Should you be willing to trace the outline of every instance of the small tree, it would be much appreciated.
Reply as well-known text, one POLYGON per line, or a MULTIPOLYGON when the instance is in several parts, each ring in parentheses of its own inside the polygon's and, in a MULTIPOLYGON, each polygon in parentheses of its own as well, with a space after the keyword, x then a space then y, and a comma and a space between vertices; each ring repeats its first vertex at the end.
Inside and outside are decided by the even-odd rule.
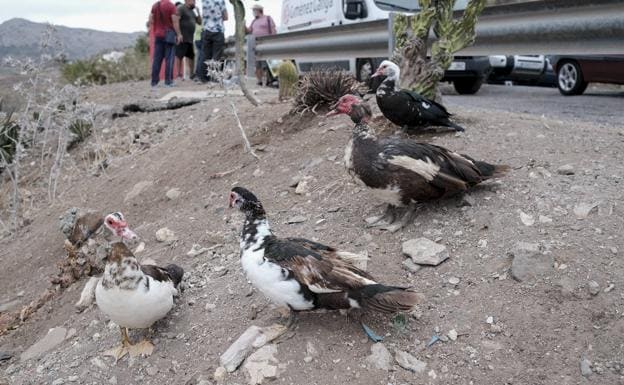
POLYGON ((242 0, 230 0, 234 10, 235 26, 235 48, 238 71, 239 84, 244 95, 254 106, 258 106, 260 103, 258 99, 248 90, 246 82, 243 49, 246 34, 245 21, 245 9, 242 0))
POLYGON ((420 9, 419 13, 412 15, 398 14, 395 19, 394 32, 396 44, 395 59, 401 68, 401 86, 415 91, 431 99, 440 99, 438 84, 453 60, 454 53, 474 43, 475 37, 475 27, 478 16, 485 7, 486 0, 470 0, 461 17, 457 19, 453 19, 453 8, 456 0, 419 0, 420 9), (437 39, 431 46, 430 58, 426 58, 429 46, 428 37, 432 29, 437 39))

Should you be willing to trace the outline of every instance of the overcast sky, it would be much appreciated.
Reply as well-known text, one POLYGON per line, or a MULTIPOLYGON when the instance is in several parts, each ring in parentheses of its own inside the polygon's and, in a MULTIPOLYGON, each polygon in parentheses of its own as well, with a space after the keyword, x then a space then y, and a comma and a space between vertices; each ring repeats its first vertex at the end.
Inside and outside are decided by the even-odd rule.
MULTIPOLYGON (((13 18, 18 17, 38 22, 49 22, 53 24, 94 29, 107 31, 132 32, 145 30, 145 25, 151 6, 156 0, 11 0, 0 0, 0 22, 13 18)), ((265 14, 271 15, 279 26, 281 10, 281 0, 261 0, 257 2, 265 7, 265 14)), ((247 7, 247 23, 251 21, 251 7, 256 1, 243 0, 247 7)), ((234 34, 234 27, 233 16, 226 24, 226 35, 234 34)), ((228 11, 232 16, 232 8, 228 0, 224 0, 228 7, 228 11)), ((201 0, 195 0, 199 6, 201 0)))

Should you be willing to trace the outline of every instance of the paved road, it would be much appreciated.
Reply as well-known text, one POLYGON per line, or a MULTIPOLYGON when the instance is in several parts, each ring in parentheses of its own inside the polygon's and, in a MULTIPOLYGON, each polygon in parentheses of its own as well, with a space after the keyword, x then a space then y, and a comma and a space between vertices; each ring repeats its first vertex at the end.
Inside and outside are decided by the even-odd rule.
POLYGON ((444 99, 450 110, 455 105, 465 108, 483 108, 522 113, 529 113, 565 121, 583 121, 614 125, 624 126, 624 91, 608 86, 590 86, 582 96, 562 96, 556 88, 491 85, 484 85, 476 95, 457 95, 451 87, 444 86, 443 90, 445 94, 444 99))

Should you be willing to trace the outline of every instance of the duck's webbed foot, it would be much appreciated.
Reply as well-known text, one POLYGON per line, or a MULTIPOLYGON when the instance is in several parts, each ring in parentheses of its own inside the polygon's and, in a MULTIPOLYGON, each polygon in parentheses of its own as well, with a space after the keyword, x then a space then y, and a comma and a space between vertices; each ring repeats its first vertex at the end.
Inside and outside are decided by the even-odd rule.
POLYGON ((120 330, 122 339, 121 345, 115 347, 108 350, 103 353, 104 356, 111 356, 115 358, 115 362, 122 358, 129 353, 129 348, 131 345, 130 340, 129 342, 128 332, 126 328, 120 326, 120 330))
POLYGON ((391 224, 395 221, 396 217, 396 212, 397 208, 395 206, 388 204, 384 213, 380 215, 367 218, 365 220, 367 223, 366 227, 381 227, 386 226, 391 224))
POLYGON ((413 221, 416 210, 416 205, 411 204, 406 208, 405 208, 404 212, 400 220, 392 222, 388 224, 383 226, 379 226, 379 229, 391 232, 393 233, 403 228, 413 221))
POLYGON ((154 349, 154 345, 146 339, 145 339, 140 342, 134 345, 130 345, 128 348, 129 355, 132 357, 145 356, 143 357, 149 356, 153 353, 154 349))

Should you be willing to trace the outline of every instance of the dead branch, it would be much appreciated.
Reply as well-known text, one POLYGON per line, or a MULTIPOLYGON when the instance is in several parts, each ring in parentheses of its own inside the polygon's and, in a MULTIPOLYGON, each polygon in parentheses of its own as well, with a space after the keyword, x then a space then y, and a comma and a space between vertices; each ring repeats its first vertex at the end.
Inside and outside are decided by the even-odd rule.
POLYGON ((236 108, 233 102, 230 99, 230 105, 237 122, 239 128, 244 141, 246 151, 247 151, 253 156, 257 159, 260 159, 257 155, 253 150, 244 130, 244 129, 238 116, 236 108))
POLYGON ((237 62, 237 67, 240 88, 245 96, 254 106, 258 106, 260 102, 247 88, 243 56, 243 45, 245 37, 245 9, 241 0, 230 0, 230 2, 233 6, 235 19, 235 54, 237 62))

